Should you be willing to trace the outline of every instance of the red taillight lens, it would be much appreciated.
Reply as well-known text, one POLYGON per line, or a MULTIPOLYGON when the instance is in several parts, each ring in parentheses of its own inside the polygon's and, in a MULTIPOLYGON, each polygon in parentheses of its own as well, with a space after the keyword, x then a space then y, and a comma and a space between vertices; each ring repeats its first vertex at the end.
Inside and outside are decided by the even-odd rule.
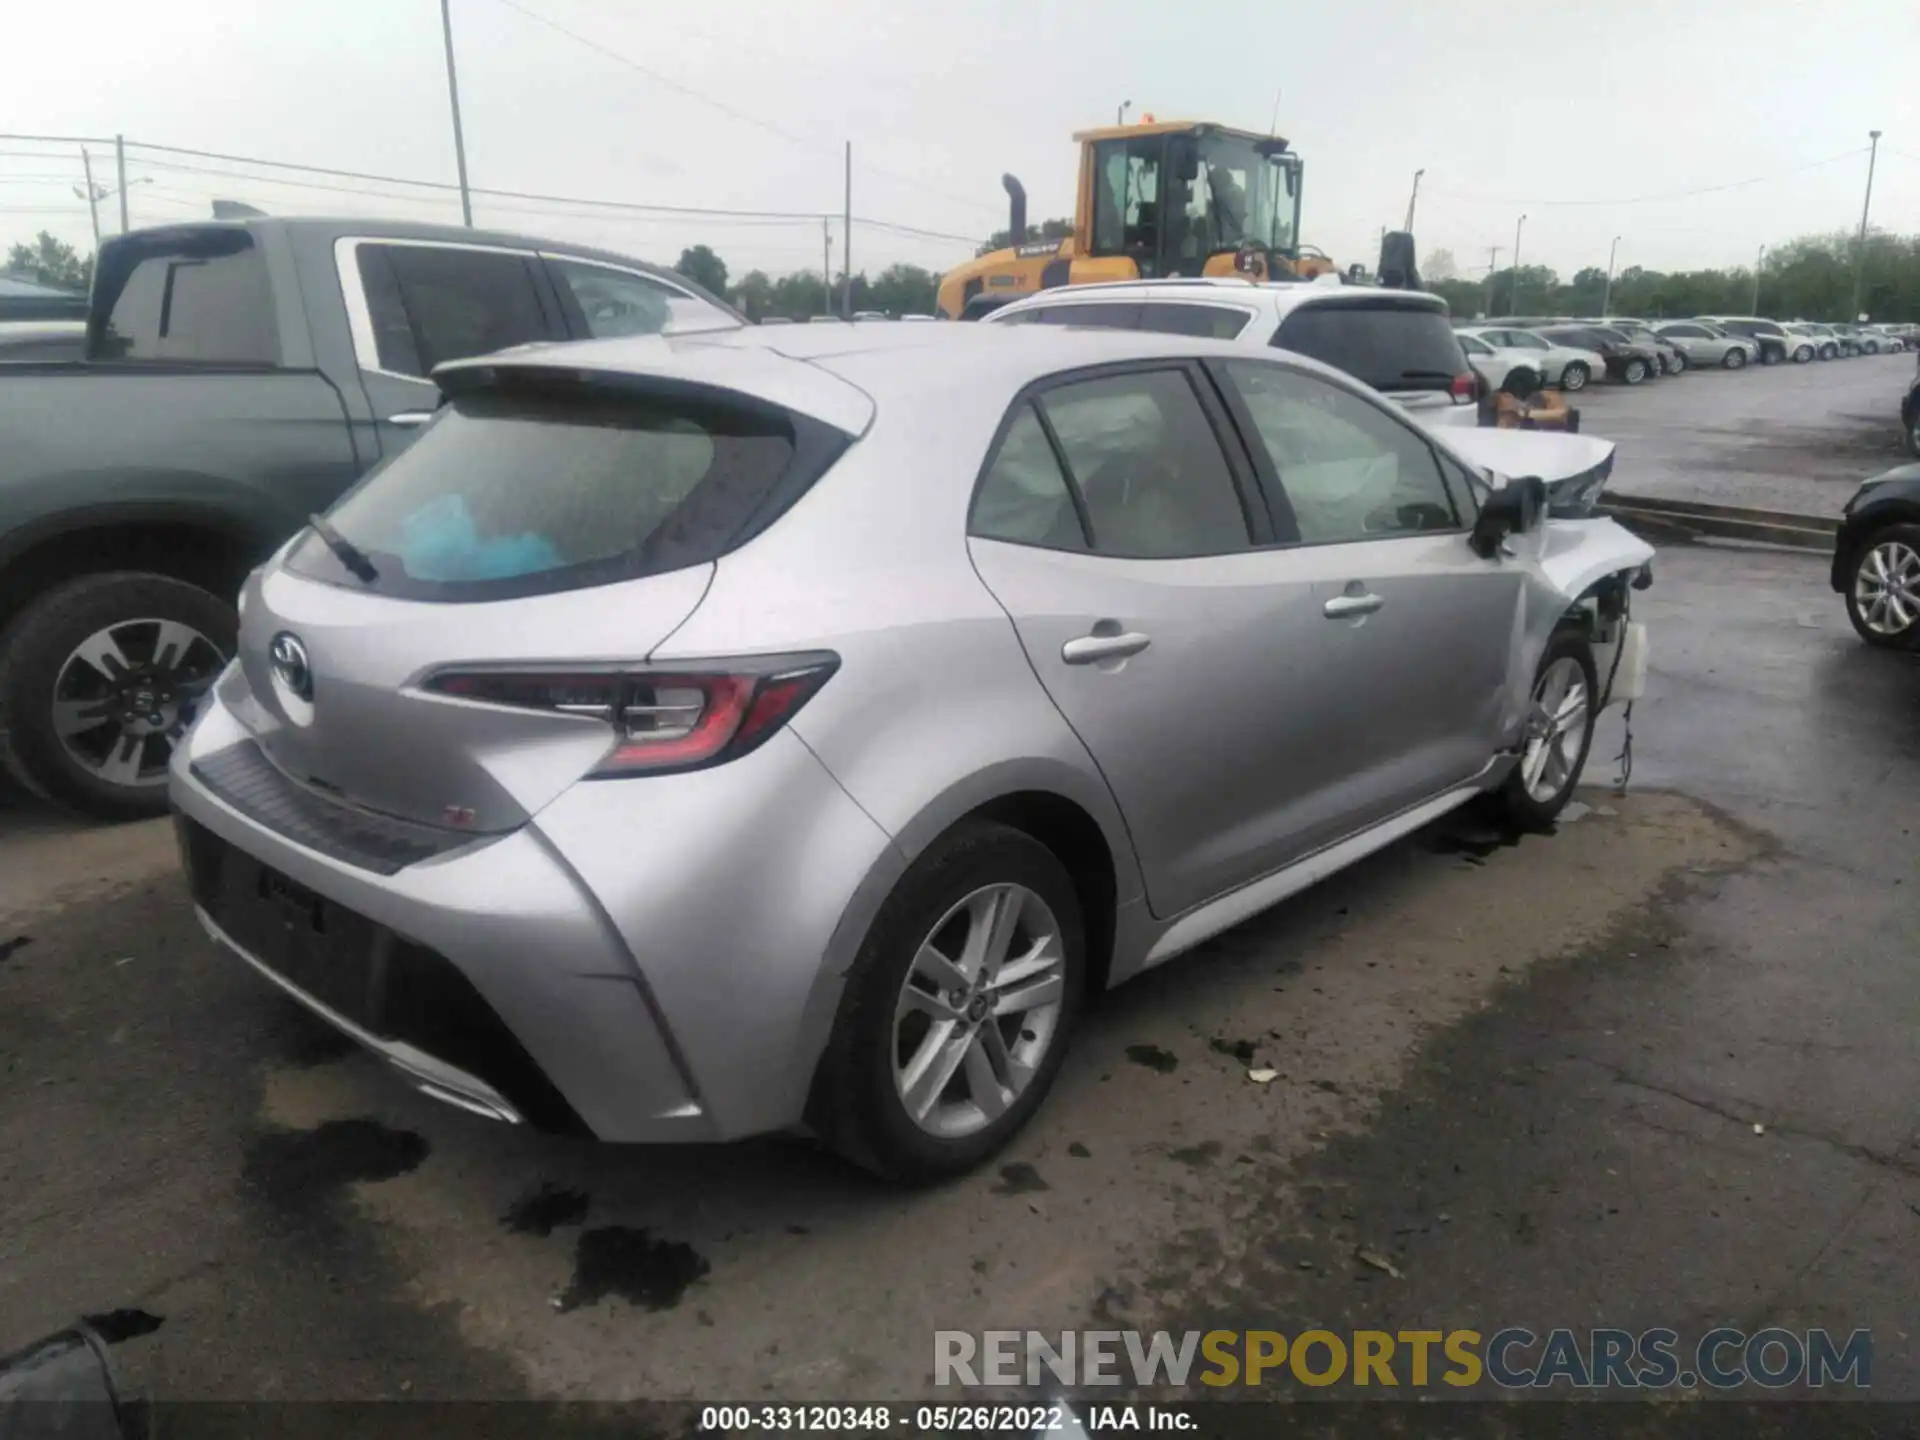
POLYGON ((717 765, 751 752, 787 722, 824 684, 838 666, 837 656, 817 653, 749 662, 738 667, 566 672, 467 670, 444 672, 429 678, 423 687, 432 693, 520 709, 545 710, 602 720, 614 727, 616 745, 592 774, 597 778, 678 771, 717 765))
POLYGON ((1452 380, 1450 392, 1455 401, 1473 401, 1479 398, 1479 379, 1472 371, 1457 374, 1452 380))

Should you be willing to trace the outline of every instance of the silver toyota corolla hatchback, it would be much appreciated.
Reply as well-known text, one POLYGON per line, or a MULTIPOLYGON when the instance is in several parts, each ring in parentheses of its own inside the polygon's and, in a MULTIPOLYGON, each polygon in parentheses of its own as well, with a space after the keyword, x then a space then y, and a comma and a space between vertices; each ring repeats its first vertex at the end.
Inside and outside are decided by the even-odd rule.
POLYGON ((238 654, 175 760, 172 790, 195 901, 211 936, 438 1098, 486 1115, 626 1141, 717 1141, 803 1124, 875 1171, 919 1179, 973 1166, 1003 1144, 1042 1102, 1089 995, 1158 964, 1477 795, 1494 791, 1525 822, 1550 820, 1580 775, 1598 709, 1638 693, 1645 646, 1627 608, 1652 552, 1607 519, 1545 520, 1541 485, 1481 470, 1346 375, 1286 354, 1167 335, 959 325, 815 327, 527 349, 442 369, 443 410, 427 431, 247 581, 238 654))

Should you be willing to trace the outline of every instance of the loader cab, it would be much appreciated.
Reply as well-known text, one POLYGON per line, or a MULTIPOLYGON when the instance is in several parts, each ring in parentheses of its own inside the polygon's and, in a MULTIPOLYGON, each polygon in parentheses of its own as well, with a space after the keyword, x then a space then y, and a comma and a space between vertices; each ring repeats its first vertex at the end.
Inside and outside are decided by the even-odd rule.
POLYGON ((1083 162, 1076 251, 1092 259, 1130 261, 1141 278, 1199 277, 1204 273, 1233 273, 1217 259, 1257 252, 1268 274, 1284 275, 1297 252, 1302 167, 1285 140, 1206 126, 1160 127, 1144 124, 1082 134, 1083 162))

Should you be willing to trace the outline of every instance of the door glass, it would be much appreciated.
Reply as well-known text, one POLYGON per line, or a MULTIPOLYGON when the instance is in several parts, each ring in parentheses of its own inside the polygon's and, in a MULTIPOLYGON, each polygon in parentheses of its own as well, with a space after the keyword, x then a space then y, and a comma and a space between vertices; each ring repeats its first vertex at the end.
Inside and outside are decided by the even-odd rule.
POLYGON ((1220 306, 1153 302, 1142 306, 1140 328, 1148 331, 1206 338, 1233 339, 1245 328, 1251 318, 1246 312, 1220 306))
POLYGON ((1291 506, 1303 543, 1339 543, 1458 528, 1460 521, 1429 444, 1374 403, 1313 377, 1276 367, 1232 360, 1222 367, 1242 396, 1291 506))
POLYGON ((1158 231, 1159 181, 1163 144, 1159 135, 1136 139, 1101 142, 1096 149, 1095 207, 1092 255, 1110 255, 1138 249, 1152 252, 1158 231))
POLYGON ((535 341, 562 338, 540 303, 530 255, 452 247, 375 244, 358 247, 359 266, 373 318, 380 368, 402 374, 424 376, 439 364, 535 341))
POLYGON ((1545 340, 1528 332, 1520 331, 1506 331, 1504 343, 1514 348, 1543 351, 1551 348, 1545 340))
POLYGON ((279 357, 270 284, 263 257, 244 234, 232 242, 223 234, 210 240, 145 255, 120 275, 109 275, 95 304, 105 303, 107 317, 95 358, 211 364, 274 365, 279 357))
POLYGON ((1031 405, 1024 405, 1010 426, 986 474, 974 503, 971 533, 980 537, 1058 549, 1086 550, 1086 539, 1064 475, 1031 405))
POLYGON ((718 308, 648 276, 582 261, 549 256, 547 262, 559 286, 562 302, 577 333, 595 338, 737 328, 739 322, 718 308))
POLYGON ((1491 347, 1478 338, 1469 336, 1459 336, 1459 342, 1462 349, 1469 355, 1487 356, 1492 353, 1491 347))
POLYGON ((1139 329, 1142 305, 1127 303, 1081 303, 1041 307, 1029 314, 1040 324, 1093 328, 1139 329))
POLYGON ((1086 508, 1094 550, 1104 554, 1142 558, 1177 558, 1231 553, 1251 546, 1247 521, 1224 452, 1184 371, 1151 371, 1071 384, 1047 392, 1040 402, 1057 436, 1086 508))

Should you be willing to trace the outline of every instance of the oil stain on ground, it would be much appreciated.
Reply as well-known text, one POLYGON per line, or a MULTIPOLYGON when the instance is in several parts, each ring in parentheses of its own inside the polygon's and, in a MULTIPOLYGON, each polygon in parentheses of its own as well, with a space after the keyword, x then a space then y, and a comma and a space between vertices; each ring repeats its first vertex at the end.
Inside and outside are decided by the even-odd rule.
POLYGON ((1178 1059, 1176 1055, 1154 1044, 1134 1044, 1126 1047, 1126 1056, 1131 1061, 1161 1073, 1169 1073, 1178 1067, 1178 1059))
POLYGON ((137 1308, 118 1308, 108 1312, 86 1315, 81 1318, 106 1344, 117 1344, 156 1332, 164 1323, 164 1318, 137 1308))
POLYGON ((1032 1164, 1024 1162, 1013 1162, 1000 1167, 1000 1181, 992 1187, 993 1193, 1004 1195, 1015 1195, 1047 1191, 1050 1187, 1032 1164))
POLYGON ((512 1232, 546 1237, 551 1234, 555 1228, 580 1224, 587 1215, 590 1202, 586 1193, 556 1187, 550 1183, 542 1183, 539 1188, 523 1196, 513 1204, 502 1218, 502 1223, 512 1232))
POLYGON ((709 1262, 683 1242, 660 1240, 645 1228, 611 1226, 585 1231, 577 1241, 574 1276, 556 1306, 563 1312, 591 1305, 611 1294, 652 1312, 676 1307, 689 1285, 709 1274, 709 1262))
POLYGON ((429 1155, 429 1143, 417 1133, 394 1129, 367 1117, 327 1121, 313 1130, 276 1130, 258 1136, 248 1148, 243 1171, 245 1181, 269 1199, 288 1208, 307 1208, 321 1204, 350 1183, 388 1180, 415 1169, 429 1155))

